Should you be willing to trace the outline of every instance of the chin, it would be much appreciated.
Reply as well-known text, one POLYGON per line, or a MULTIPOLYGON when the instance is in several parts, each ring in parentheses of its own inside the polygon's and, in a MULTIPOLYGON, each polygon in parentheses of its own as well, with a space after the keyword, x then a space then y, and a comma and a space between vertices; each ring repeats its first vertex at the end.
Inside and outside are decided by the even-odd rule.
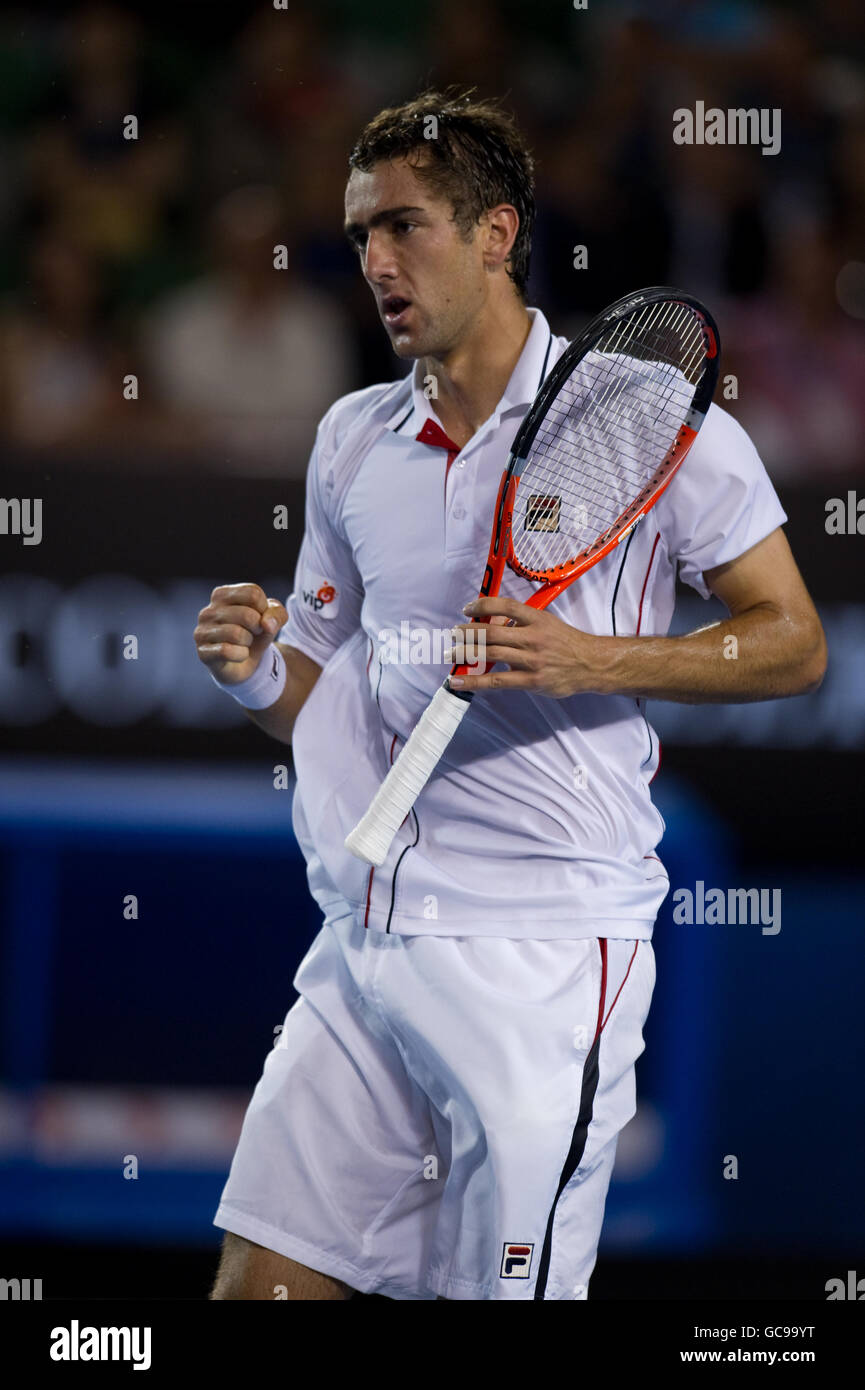
POLYGON ((414 359, 426 355, 425 350, 416 343, 404 338, 399 338, 391 342, 392 349, 399 358, 406 359, 414 359))

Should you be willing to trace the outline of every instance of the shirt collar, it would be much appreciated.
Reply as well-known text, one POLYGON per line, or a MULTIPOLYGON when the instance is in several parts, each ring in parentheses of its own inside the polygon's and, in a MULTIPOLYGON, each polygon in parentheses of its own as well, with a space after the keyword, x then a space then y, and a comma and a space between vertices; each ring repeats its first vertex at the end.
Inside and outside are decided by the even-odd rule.
MULTIPOLYGON (((494 424, 508 411, 518 408, 524 412, 534 399, 552 364, 553 352, 553 337, 548 323, 540 308, 526 307, 531 323, 529 334, 503 394, 493 413, 494 424)), ((416 359, 407 378, 410 384, 410 401, 404 400, 401 406, 386 423, 386 427, 408 437, 415 438, 428 418, 435 419, 434 400, 424 395, 424 359, 416 359)))

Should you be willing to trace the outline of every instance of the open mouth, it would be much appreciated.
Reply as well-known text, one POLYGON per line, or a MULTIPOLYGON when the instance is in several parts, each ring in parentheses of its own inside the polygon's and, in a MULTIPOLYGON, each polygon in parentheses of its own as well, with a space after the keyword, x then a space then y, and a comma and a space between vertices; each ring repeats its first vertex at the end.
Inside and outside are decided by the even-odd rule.
POLYGON ((400 326, 408 310, 411 306, 410 302, 401 296, 387 296, 382 302, 382 309, 385 322, 390 326, 400 326))

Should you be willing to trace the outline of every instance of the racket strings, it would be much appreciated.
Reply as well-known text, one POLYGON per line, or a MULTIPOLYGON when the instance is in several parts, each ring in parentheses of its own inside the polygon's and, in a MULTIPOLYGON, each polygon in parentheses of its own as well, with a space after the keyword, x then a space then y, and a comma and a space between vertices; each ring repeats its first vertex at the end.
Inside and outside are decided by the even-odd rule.
POLYGON ((613 325, 577 364, 551 404, 530 449, 515 496, 512 541, 519 568, 540 575, 568 565, 614 527, 622 515, 652 483, 686 419, 705 367, 706 344, 701 321, 689 306, 669 301, 649 305, 613 325))
MULTIPOLYGON (((633 482, 639 478, 662 442, 667 445, 671 418, 681 423, 693 398, 690 391, 677 391, 675 382, 666 383, 656 376, 647 381, 629 373, 626 398, 619 397, 591 411, 584 412, 579 430, 566 428, 568 421, 551 420, 537 435, 542 447, 547 451, 546 466, 559 472, 572 469, 575 454, 577 464, 592 461, 597 444, 608 445, 610 432, 614 427, 620 431, 617 447, 618 471, 623 479, 633 482)), ((603 493, 608 480, 588 470, 584 479, 587 486, 603 493)), ((572 419, 578 414, 578 402, 571 404, 572 419)), ((606 383, 601 375, 596 389, 602 389, 606 383)))
MULTIPOLYGON (((648 333, 639 321, 635 328, 638 336, 632 335, 632 341, 623 349, 624 330, 620 325, 599 343, 597 350, 615 359, 618 367, 625 355, 639 360, 638 352, 645 349, 643 338, 651 342, 657 333, 648 333)), ((612 409, 609 393, 614 387, 618 387, 621 395, 623 380, 622 371, 608 372, 609 388, 605 393, 603 380, 593 383, 589 419, 593 410, 597 416, 612 409)), ((667 378, 667 385, 655 374, 647 386, 658 398, 658 409, 655 420, 665 420, 664 407, 680 409, 680 400, 672 401, 673 388, 678 378, 671 373, 667 378)), ((686 360, 671 359, 669 355, 662 360, 656 356, 648 360, 658 361, 686 375, 693 371, 695 364, 703 359, 702 337, 700 333, 690 355, 686 360)), ((620 399, 617 403, 620 420, 634 423, 640 413, 641 423, 646 424, 644 401, 639 402, 641 410, 628 409, 629 401, 620 399)), ((547 430, 555 430, 556 419, 548 417, 546 424, 547 430)), ((680 393, 689 403, 692 393, 689 387, 680 393)), ((684 306, 664 306, 666 312, 663 318, 668 319, 672 308, 680 308, 684 306)), ((567 401, 563 407, 566 412, 569 408, 567 401)), ((690 311, 686 311, 686 317, 690 315, 690 311)), ((662 319, 660 326, 665 326, 662 319)))

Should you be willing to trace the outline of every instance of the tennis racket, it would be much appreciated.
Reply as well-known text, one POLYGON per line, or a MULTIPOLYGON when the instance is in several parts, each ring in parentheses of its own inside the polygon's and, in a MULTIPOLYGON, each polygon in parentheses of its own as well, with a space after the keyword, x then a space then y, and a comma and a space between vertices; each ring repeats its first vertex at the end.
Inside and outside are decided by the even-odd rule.
MULTIPOLYGON (((497 596, 506 563, 519 575, 543 586, 526 601, 533 608, 544 609, 571 584, 621 543, 661 497, 692 446, 712 399, 719 371, 719 334, 712 316, 699 301, 671 287, 652 287, 627 295, 599 314, 567 348, 548 375, 517 433, 499 489, 480 597, 497 596)), ((469 709, 473 693, 450 690, 447 679, 426 709, 360 822, 345 839, 345 846, 359 858, 379 867, 384 862, 394 837, 469 709)), ((465 675, 470 668, 458 664, 449 676, 465 675)))

